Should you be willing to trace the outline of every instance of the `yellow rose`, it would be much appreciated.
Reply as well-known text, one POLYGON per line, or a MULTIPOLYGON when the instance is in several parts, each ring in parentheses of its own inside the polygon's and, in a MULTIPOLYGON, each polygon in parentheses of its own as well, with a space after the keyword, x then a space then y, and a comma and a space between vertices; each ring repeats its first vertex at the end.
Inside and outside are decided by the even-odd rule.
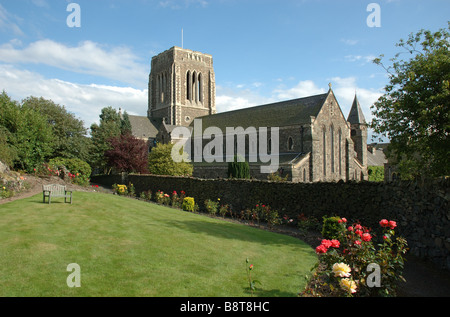
POLYGON ((335 275, 335 277, 349 277, 350 275, 351 269, 347 264, 343 263, 335 263, 332 268, 332 270, 335 275))
POLYGON ((341 288, 348 292, 355 293, 357 288, 356 282, 347 278, 343 278, 342 280, 341 278, 340 284, 341 288))

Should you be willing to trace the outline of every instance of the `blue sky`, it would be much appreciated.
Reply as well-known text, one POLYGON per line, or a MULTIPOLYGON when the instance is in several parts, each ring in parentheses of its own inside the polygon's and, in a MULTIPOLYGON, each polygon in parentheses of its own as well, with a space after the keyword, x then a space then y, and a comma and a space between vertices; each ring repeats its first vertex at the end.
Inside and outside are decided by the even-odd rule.
POLYGON ((356 91, 367 120, 371 119, 370 105, 381 95, 388 81, 385 70, 370 61, 384 53, 387 60, 400 50, 394 44, 423 28, 434 31, 447 26, 450 10, 450 0, 380 0, 376 1, 352 0, 112 0, 77 1, 48 0, 0 0, 0 88, 18 101, 31 95, 50 99, 66 107, 89 126, 98 119, 101 108, 108 106, 125 109, 131 114, 145 115, 147 108, 147 88, 151 57, 173 46, 182 46, 181 33, 183 28, 183 47, 213 55, 216 78, 216 107, 219 112, 327 92, 330 81, 345 116, 347 115, 356 91), (70 28, 65 21, 71 12, 66 11, 69 3, 79 3, 81 26, 70 28), (370 3, 379 4, 381 27, 369 27, 366 20, 372 12, 366 10, 370 3))

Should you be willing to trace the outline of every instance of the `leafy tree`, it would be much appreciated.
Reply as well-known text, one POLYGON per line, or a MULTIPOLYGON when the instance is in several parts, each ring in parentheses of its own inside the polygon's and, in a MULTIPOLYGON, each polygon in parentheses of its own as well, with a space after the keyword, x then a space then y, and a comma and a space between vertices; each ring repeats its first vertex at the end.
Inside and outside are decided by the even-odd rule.
POLYGON ((51 156, 54 157, 78 158, 84 161, 88 161, 90 143, 90 139, 86 137, 87 130, 84 126, 83 121, 76 118, 74 114, 68 112, 65 107, 54 103, 52 100, 47 100, 43 98, 29 97, 23 101, 23 107, 27 107, 39 112, 47 118, 47 122, 52 128, 55 141, 54 146, 54 150, 51 156))
POLYGON ((115 168, 119 172, 127 172, 148 173, 148 146, 146 141, 135 138, 131 133, 127 133, 108 139, 111 149, 105 152, 105 156, 108 161, 108 165, 115 168))
POLYGON ((384 181, 384 166, 368 166, 368 175, 369 175, 368 179, 369 181, 380 182, 384 181))
POLYGON ((10 134, 8 130, 4 127, 0 125, 0 161, 7 165, 8 167, 12 167, 14 162, 17 158, 17 152, 15 148, 8 143, 9 137, 10 139, 10 134))
POLYGON ((149 170, 151 174, 161 175, 184 176, 188 176, 192 175, 193 171, 193 164, 186 162, 175 162, 172 158, 172 152, 173 144, 163 144, 159 143, 156 147, 152 148, 152 149, 148 156, 149 170))
POLYGON ((17 102, 12 100, 4 91, 0 96, 0 126, 3 126, 9 133, 8 142, 17 152, 17 156, 15 162, 15 167, 31 172, 37 166, 44 162, 53 152, 54 146, 54 137, 52 129, 47 122, 47 118, 39 112, 29 107, 24 107, 17 102))
POLYGON ((398 164, 402 177, 409 175, 410 177, 427 176, 441 176, 450 174, 450 166, 449 162, 450 152, 449 134, 450 130, 450 56, 449 52, 450 36, 450 22, 448 28, 433 32, 422 30, 415 34, 410 34, 407 41, 402 40, 396 45, 410 55, 410 60, 399 60, 400 53, 396 54, 392 60, 392 66, 386 67, 382 62, 383 55, 373 61, 382 66, 388 73, 390 82, 385 88, 385 92, 372 107, 374 118, 371 125, 376 134, 389 137, 391 142, 388 151, 389 159, 398 164))
POLYGON ((99 124, 95 123, 90 126, 92 143, 91 160, 90 162, 92 167, 102 170, 106 174, 110 168, 106 157, 105 156, 105 152, 111 149, 111 144, 107 141, 121 134, 122 121, 119 115, 115 109, 110 106, 102 109, 101 111, 99 124))

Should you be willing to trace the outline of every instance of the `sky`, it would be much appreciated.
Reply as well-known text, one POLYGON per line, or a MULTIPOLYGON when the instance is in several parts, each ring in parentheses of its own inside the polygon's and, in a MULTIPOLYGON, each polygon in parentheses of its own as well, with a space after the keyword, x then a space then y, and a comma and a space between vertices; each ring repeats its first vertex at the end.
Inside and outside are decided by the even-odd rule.
POLYGON ((353 99, 356 94, 368 123, 372 118, 371 105, 381 96, 389 79, 385 70, 371 61, 383 53, 385 63, 401 50, 395 44, 422 29, 433 31, 447 27, 450 10, 450 1, 445 0, 166 0, 0 0, 0 86, 12 99, 20 101, 30 96, 43 97, 61 105, 82 120, 86 127, 98 121, 101 108, 109 106, 124 110, 133 115, 146 115, 148 81, 151 57, 175 46, 213 55, 216 82, 216 112, 221 112, 318 94, 327 92, 330 83, 345 116, 349 113, 353 99))

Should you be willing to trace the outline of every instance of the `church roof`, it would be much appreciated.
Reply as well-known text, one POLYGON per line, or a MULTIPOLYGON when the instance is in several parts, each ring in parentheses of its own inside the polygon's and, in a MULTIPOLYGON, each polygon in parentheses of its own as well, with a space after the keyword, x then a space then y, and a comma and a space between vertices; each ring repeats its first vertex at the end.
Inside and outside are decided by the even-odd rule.
POLYGON ((209 115, 201 117, 203 129, 210 126, 214 126, 220 128, 224 133, 227 127, 278 127, 294 125, 301 123, 310 123, 310 116, 317 116, 329 93, 323 94, 269 104, 209 115))
POLYGON ((142 116, 128 115, 129 119, 132 129, 132 133, 135 137, 140 138, 155 138, 158 132, 159 123, 158 125, 155 120, 153 122, 146 116, 142 116))
POLYGON ((366 122, 363 113, 356 95, 355 95, 353 103, 347 120, 349 122, 352 124, 357 124, 355 123, 362 124, 366 124, 366 122))

